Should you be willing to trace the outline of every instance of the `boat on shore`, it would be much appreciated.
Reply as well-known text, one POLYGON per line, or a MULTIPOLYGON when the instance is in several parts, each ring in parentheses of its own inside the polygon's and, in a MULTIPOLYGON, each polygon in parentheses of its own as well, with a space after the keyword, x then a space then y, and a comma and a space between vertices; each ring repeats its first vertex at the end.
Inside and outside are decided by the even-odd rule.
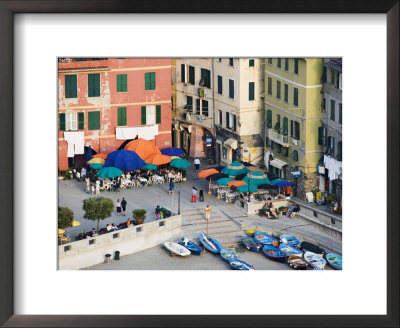
POLYGON ((210 251, 215 254, 219 254, 221 250, 222 249, 223 249, 222 245, 215 239, 210 236, 205 234, 206 233, 200 233, 200 242, 202 243, 204 247, 210 251))
POLYGON ((263 232, 261 232, 257 231, 254 235, 254 239, 258 241, 260 244, 265 245, 271 245, 276 244, 277 247, 278 243, 278 240, 275 238, 263 232))
POLYGON ((263 252, 267 258, 278 261, 285 261, 286 257, 286 255, 284 252, 277 248, 271 245, 266 245, 262 248, 263 252))
POLYGON ((307 262, 310 266, 314 268, 317 267, 323 270, 327 262, 326 261, 321 255, 308 251, 306 251, 303 256, 303 257, 307 262))
POLYGON ((183 256, 187 256, 191 254, 191 252, 186 248, 179 244, 171 242, 164 242, 164 247, 165 245, 166 249, 170 251, 172 255, 177 254, 175 255, 183 256))
POLYGON ((284 234, 280 236, 280 243, 285 244, 292 245, 290 246, 300 247, 301 242, 295 237, 291 235, 287 234, 284 234))
POLYGON ((188 249, 193 255, 197 255, 197 256, 201 255, 201 254, 203 250, 198 244, 193 241, 188 239, 184 237, 182 237, 179 242, 179 244, 188 249))
POLYGON ((244 236, 241 241, 245 248, 246 248, 249 250, 257 252, 260 250, 261 246, 261 245, 258 241, 253 238, 252 238, 249 236, 244 236))
POLYGON ((317 245, 314 244, 309 242, 303 241, 300 245, 300 249, 304 252, 308 251, 313 253, 318 254, 322 256, 327 253, 326 252, 326 251, 317 245))
POLYGON ((231 265, 233 269, 238 270, 254 270, 254 267, 251 265, 237 258, 235 259, 229 260, 229 264, 231 265))
POLYGON ((227 262, 229 262, 231 260, 238 258, 238 256, 237 254, 233 252, 223 248, 222 250, 221 248, 220 254, 223 260, 227 262))
POLYGON ((333 253, 329 253, 325 255, 325 258, 329 266, 336 270, 342 270, 342 258, 340 255, 333 253))
POLYGON ((299 249, 298 248, 288 244, 280 244, 279 247, 279 249, 285 253, 287 257, 288 256, 295 255, 302 256, 303 252, 299 249))
POLYGON ((291 255, 290 257, 289 255, 287 262, 289 265, 291 267, 297 270, 303 270, 307 268, 307 263, 303 257, 296 255, 291 255))

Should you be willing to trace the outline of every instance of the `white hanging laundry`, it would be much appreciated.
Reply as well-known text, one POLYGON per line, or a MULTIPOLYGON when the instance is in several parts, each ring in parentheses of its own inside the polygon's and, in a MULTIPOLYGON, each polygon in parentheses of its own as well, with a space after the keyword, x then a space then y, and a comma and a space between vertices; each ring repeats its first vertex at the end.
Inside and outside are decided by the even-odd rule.
POLYGON ((136 127, 116 127, 116 139, 118 140, 135 139, 138 134, 138 128, 136 127))
POLYGON ((267 151, 266 153, 265 151, 264 160, 266 168, 267 172, 269 168, 269 157, 271 153, 269 152, 271 151, 267 151))
POLYGON ((329 179, 332 180, 336 180, 341 173, 342 167, 342 163, 326 155, 324 155, 324 166, 329 170, 328 175, 329 179))
POLYGON ((67 153, 67 157, 74 157, 74 155, 79 154, 84 154, 84 132, 64 132, 64 140, 66 140, 68 145, 67 153))

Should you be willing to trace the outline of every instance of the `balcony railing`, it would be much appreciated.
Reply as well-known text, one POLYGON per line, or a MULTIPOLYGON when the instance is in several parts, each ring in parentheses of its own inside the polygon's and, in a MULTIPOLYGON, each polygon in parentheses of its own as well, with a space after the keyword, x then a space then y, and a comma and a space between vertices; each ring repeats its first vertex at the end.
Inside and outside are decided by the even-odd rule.
POLYGON ((278 133, 272 129, 269 129, 268 132, 268 136, 270 140, 281 145, 285 147, 287 147, 289 146, 288 141, 288 137, 278 133))

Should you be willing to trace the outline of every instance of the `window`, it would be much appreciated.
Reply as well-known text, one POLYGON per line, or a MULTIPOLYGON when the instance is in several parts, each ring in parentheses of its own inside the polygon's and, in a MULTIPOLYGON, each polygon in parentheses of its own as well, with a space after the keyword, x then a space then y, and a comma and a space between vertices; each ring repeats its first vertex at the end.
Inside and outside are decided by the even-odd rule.
POLYGON ((186 66, 185 64, 181 64, 181 81, 182 83, 186 83, 186 66))
POLYGON ((210 70, 204 69, 202 67, 201 72, 201 79, 199 83, 200 85, 205 87, 210 88, 210 70))
POLYGON ((65 113, 60 113, 59 116, 59 130, 61 131, 65 131, 66 129, 66 120, 65 115, 66 117, 65 113))
POLYGON ((281 68, 281 58, 278 58, 277 61, 277 67, 280 68, 281 68))
POLYGON ((322 112, 325 112, 326 110, 326 100, 325 96, 322 100, 322 112))
POLYGON ((117 77, 117 92, 127 92, 127 74, 118 74, 117 77))
POLYGON ((293 102, 295 106, 298 106, 298 88, 294 88, 294 98, 293 102))
POLYGON ((280 114, 277 114, 277 122, 275 124, 274 128, 278 133, 280 130, 280 114))
POLYGON ((78 130, 77 129, 77 113, 75 112, 68 112, 70 113, 61 114, 59 115, 64 115, 64 131, 78 130))
POLYGON ((327 79, 327 68, 325 65, 323 68, 323 72, 321 77, 321 81, 322 83, 326 83, 327 79))
POLYGON ((335 84, 335 75, 333 70, 330 70, 330 84, 335 84))
POLYGON ((254 90, 255 88, 255 83, 253 82, 249 82, 249 101, 251 101, 255 99, 255 94, 254 96, 255 90, 254 90))
POLYGON ((64 247, 64 252, 67 252, 71 250, 71 246, 69 245, 65 246, 64 247))
POLYGON ((136 230, 137 233, 142 232, 142 227, 137 227, 136 230))
POLYGON ((229 97, 233 99, 234 97, 234 80, 229 79, 229 97))
POLYGON ((277 81, 277 87, 276 94, 276 98, 281 99, 281 82, 279 81, 277 81))
POLYGON ((229 65, 232 66, 233 66, 233 58, 229 58, 229 65))
POLYGON ((288 85, 286 84, 284 84, 284 100, 287 104, 288 100, 288 85))
POLYGON ((326 144, 326 139, 327 131, 325 127, 319 127, 318 130, 318 145, 322 145, 325 146, 326 144))
POLYGON ((65 75, 65 98, 77 98, 77 75, 65 75))
POLYGON ((229 123, 230 119, 229 118, 230 115, 229 114, 231 113, 227 112, 226 113, 226 128, 229 128, 230 124, 229 123))
POLYGON ((195 68, 193 66, 189 66, 189 83, 193 85, 195 85, 195 68))
POLYGON ((288 157, 289 151, 289 147, 282 147, 282 149, 281 154, 286 157, 288 157))
POLYGON ((337 144, 337 157, 336 155, 337 160, 342 161, 342 141, 339 141, 337 144))
POLYGON ((267 63, 271 65, 272 65, 272 58, 268 58, 267 63))
POLYGON ((165 226, 165 221, 160 221, 159 223, 159 227, 161 227, 165 226))
POLYGON ((298 61, 299 63, 298 59, 294 59, 294 72, 295 74, 299 74, 298 65, 298 61))
POLYGON ((339 123, 342 124, 342 103, 339 103, 339 123))
POLYGON ((223 119, 222 112, 223 111, 219 110, 219 123, 222 127, 223 121, 223 119))
POLYGON ((339 89, 340 88, 339 85, 340 77, 340 73, 337 73, 336 76, 336 88, 339 89))
POLYGON ((199 114, 200 114, 200 99, 196 99, 196 113, 199 114))
POLYGON ((254 67, 254 59, 250 59, 249 62, 249 67, 254 67))
POLYGON ((193 110, 193 98, 191 96, 187 96, 185 108, 184 106, 184 109, 188 109, 186 110, 191 111, 193 110))
POLYGON ((294 150, 292 154, 291 155, 291 156, 294 161, 298 161, 298 151, 296 150, 294 150))
POLYGON ((328 139, 328 147, 327 152, 333 155, 335 152, 335 138, 333 136, 329 136, 328 139))
POLYGON ((93 112, 88 112, 88 129, 91 130, 99 130, 100 128, 100 111, 91 111, 93 112))
POLYGON ((222 58, 218 58, 218 62, 222 62, 222 58))
POLYGON ((90 239, 88 244, 90 245, 94 245, 96 241, 96 239, 90 239))
POLYGON ((81 112, 79 113, 78 114, 78 129, 80 130, 84 130, 84 114, 85 113, 81 112))
POLYGON ((271 95, 272 95, 272 78, 270 77, 268 77, 268 94, 271 95))
POLYGON ((288 72, 289 70, 289 59, 287 58, 285 58, 285 71, 288 72))
POLYGON ((208 101, 203 100, 202 103, 202 115, 206 116, 207 117, 209 116, 208 107, 208 101))
POLYGON ((149 73, 145 73, 145 90, 155 90, 156 88, 156 73, 154 72, 147 72, 149 73))
POLYGON ((98 74, 88 74, 88 97, 99 97, 100 95, 100 74, 96 73, 98 74))
POLYGON ((160 124, 161 122, 161 106, 159 105, 150 105, 146 106, 142 106, 141 109, 141 124, 144 125, 149 125, 160 124))
POLYGON ((218 83, 217 81, 218 85, 218 94, 221 94, 222 96, 223 91, 222 76, 218 75, 217 77, 218 83))
POLYGON ((114 235, 113 233, 113 239, 115 239, 119 238, 119 233, 115 233, 114 235))
POLYGON ((271 110, 267 110, 267 118, 266 123, 268 128, 272 128, 272 112, 271 110))
POLYGON ((283 126, 282 131, 283 135, 287 136, 288 134, 288 119, 289 118, 285 117, 283 119, 283 126))
POLYGON ((293 139, 299 140, 300 138, 300 123, 296 121, 292 120, 291 121, 291 125, 290 134, 293 139))
POLYGON ((335 121, 335 100, 332 100, 331 98, 330 105, 330 119, 334 121, 335 121))
POLYGON ((117 112, 118 120, 117 125, 120 126, 126 126, 127 124, 127 120, 126 107, 119 107, 118 109, 117 107, 117 112))

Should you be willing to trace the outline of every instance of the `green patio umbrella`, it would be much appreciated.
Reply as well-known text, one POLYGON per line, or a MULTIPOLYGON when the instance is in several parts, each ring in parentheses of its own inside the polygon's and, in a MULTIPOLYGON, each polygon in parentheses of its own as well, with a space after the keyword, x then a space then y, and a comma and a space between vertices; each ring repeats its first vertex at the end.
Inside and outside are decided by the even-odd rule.
POLYGON ((151 170, 157 170, 157 165, 153 164, 150 164, 146 163, 143 167, 144 169, 151 170))
POLYGON ((101 164, 97 163, 93 163, 89 165, 90 167, 91 168, 95 170, 98 170, 103 168, 104 166, 101 164))
POLYGON ((234 177, 240 174, 246 173, 250 170, 241 163, 237 161, 235 161, 233 162, 222 169, 222 173, 224 173, 234 177))
POLYGON ((247 175, 241 180, 245 181, 248 184, 250 179, 250 184, 256 185, 267 184, 271 184, 270 180, 268 179, 267 175, 260 171, 254 171, 247 175), (249 176, 250 174, 250 178, 249 180, 249 176))
POLYGON ((227 186, 228 182, 236 180, 232 178, 221 178, 217 180, 216 183, 220 185, 227 186))
POLYGON ((244 193, 251 192, 249 193, 254 192, 258 190, 257 187, 257 186, 251 184, 249 185, 244 185, 237 188, 238 191, 244 193))
POLYGON ((181 169, 185 169, 191 165, 187 160, 179 158, 178 158, 171 160, 170 166, 173 167, 181 169))
POLYGON ((97 176, 104 178, 112 178, 116 177, 121 176, 123 172, 119 169, 115 167, 105 167, 103 168, 97 172, 97 176))

